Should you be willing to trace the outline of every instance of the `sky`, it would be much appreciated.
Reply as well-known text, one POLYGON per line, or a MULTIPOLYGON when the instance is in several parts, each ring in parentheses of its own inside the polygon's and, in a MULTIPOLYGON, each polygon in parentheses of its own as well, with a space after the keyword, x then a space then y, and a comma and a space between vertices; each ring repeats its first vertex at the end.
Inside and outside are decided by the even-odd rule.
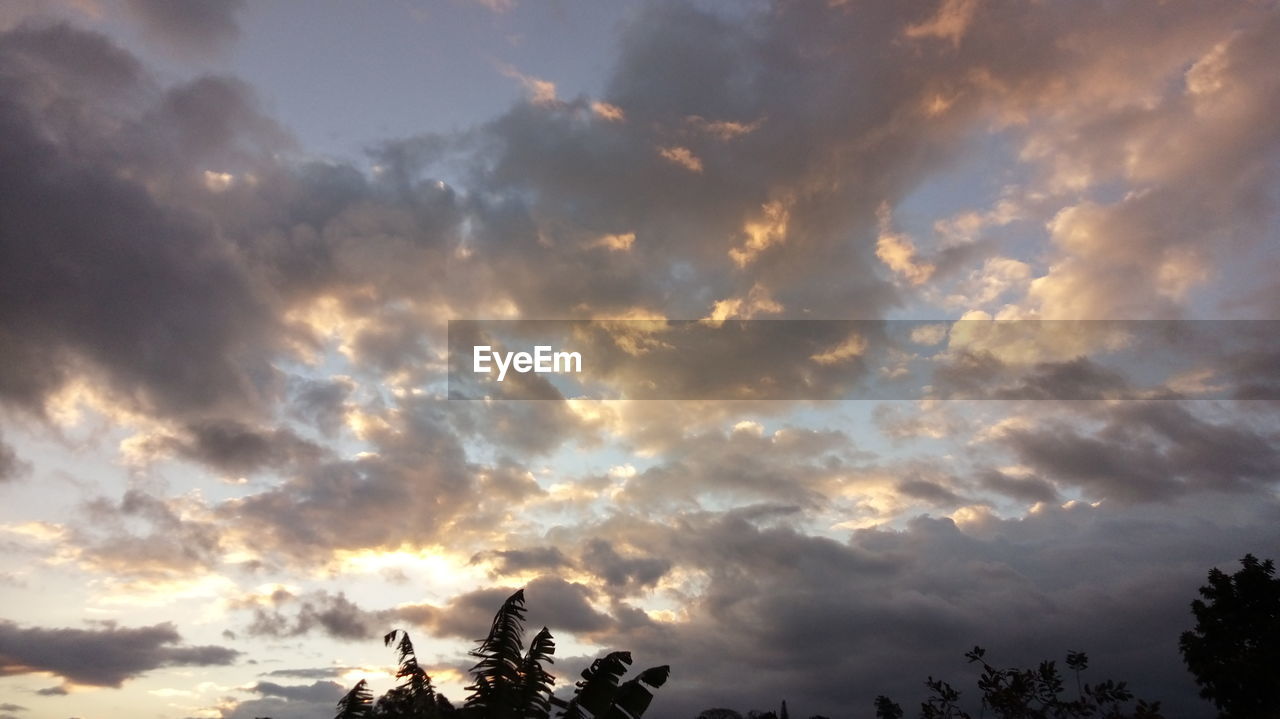
POLYGON ((1280 352, 1273 329, 1280 305, 1280 9, 1275 2, 872 0, 709 2, 10 0, 0 11, 0 719, 321 717, 361 677, 380 693, 395 684, 384 632, 408 629, 438 687, 460 702, 474 644, 505 596, 526 587, 530 628, 552 628, 562 692, 592 658, 616 648, 673 671, 648 716, 692 717, 705 708, 774 709, 785 699, 793 716, 869 717, 876 694, 918 703, 929 675, 973 686, 963 652, 981 644, 995 663, 1016 665, 1088 651, 1091 679, 1118 678, 1177 718, 1211 717, 1176 649, 1208 569, 1231 569, 1243 555, 1280 556, 1280 352), (632 369, 591 375, 599 396, 534 378, 480 400, 449 399, 449 320, 590 320, 584 360, 612 355, 632 369), (799 360, 769 350, 681 345, 664 320, 858 320, 911 331, 799 336, 804 323, 760 323, 775 348, 827 342, 799 360), (684 399, 638 400, 626 388, 680 380, 684 399), (915 391, 853 400, 844 390, 902 380, 915 391))

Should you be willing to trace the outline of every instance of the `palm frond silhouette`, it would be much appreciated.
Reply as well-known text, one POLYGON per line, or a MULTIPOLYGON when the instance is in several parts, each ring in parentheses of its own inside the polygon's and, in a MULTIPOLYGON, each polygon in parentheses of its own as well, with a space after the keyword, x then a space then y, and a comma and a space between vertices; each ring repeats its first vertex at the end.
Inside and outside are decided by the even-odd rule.
POLYGON ((396 628, 384 636, 385 646, 396 648, 398 659, 397 684, 374 703, 363 679, 338 703, 336 719, 362 719, 366 717, 392 719, 551 719, 554 707, 560 710, 555 719, 640 719, 651 704, 656 690, 665 684, 671 672, 667 665, 647 669, 627 682, 620 681, 633 661, 630 652, 618 651, 599 658, 584 670, 571 699, 566 701, 553 695, 555 677, 545 668, 554 662, 555 643, 549 628, 543 627, 524 649, 525 596, 522 588, 506 599, 495 615, 486 638, 480 639, 471 654, 477 660, 471 671, 472 683, 466 688, 469 693, 462 708, 455 708, 444 695, 436 691, 430 676, 419 662, 409 633, 396 628))

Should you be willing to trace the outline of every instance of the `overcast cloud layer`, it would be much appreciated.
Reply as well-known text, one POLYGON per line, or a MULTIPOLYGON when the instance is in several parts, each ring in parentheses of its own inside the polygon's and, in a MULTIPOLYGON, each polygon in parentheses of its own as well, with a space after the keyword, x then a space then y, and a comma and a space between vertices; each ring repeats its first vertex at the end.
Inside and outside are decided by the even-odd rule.
MULTIPOLYGON (((1184 353, 1178 367, 1149 352, 1158 390, 1133 390, 1145 359, 1117 374, 1095 358, 1133 345, 1106 327, 1033 336, 920 321, 894 351, 864 357, 863 337, 823 336, 812 367, 783 376, 815 399, 762 401, 741 386, 776 369, 777 355, 714 348, 673 357, 651 319, 1277 320, 1280 8, 1274 3, 945 0, 863 2, 637 3, 594 31, 610 38, 596 91, 567 92, 520 48, 549 24, 582 33, 572 2, 552 13, 505 1, 464 6, 509 44, 509 57, 444 58, 420 72, 435 78, 488 62, 494 85, 523 93, 499 115, 376 142, 355 162, 310 149, 278 115, 275 83, 226 69, 240 48, 266 41, 249 3, 100 1, 0 9, 0 550, 0 716, 321 717, 356 679, 391 687, 381 634, 407 627, 446 694, 461 700, 469 649, 507 593, 526 586, 532 628, 548 625, 558 638, 560 688, 601 651, 629 648, 641 666, 673 666, 652 713, 685 718, 713 705, 859 718, 882 692, 913 703, 929 674, 967 681, 962 652, 981 643, 1003 664, 1089 652, 1096 677, 1127 679, 1140 696, 1162 699, 1170 717, 1210 717, 1175 649, 1207 569, 1280 552, 1280 363, 1266 322, 1247 351, 1184 353), (700 377, 735 353, 722 390, 679 402, 568 399, 540 377, 513 378, 526 401, 449 401, 446 323, 458 319, 596 319, 592 348, 652 364, 655 377, 700 377), (931 373, 924 400, 821 402, 838 377, 896 379, 925 364, 931 373)), ((392 7, 429 42, 453 7, 392 7)), ((298 39, 338 24, 333 6, 295 4, 298 39)), ((347 53, 394 54, 354 27, 347 53)), ((293 78, 327 92, 320 72, 293 78)), ((320 50, 281 44, 282 59, 320 50)))

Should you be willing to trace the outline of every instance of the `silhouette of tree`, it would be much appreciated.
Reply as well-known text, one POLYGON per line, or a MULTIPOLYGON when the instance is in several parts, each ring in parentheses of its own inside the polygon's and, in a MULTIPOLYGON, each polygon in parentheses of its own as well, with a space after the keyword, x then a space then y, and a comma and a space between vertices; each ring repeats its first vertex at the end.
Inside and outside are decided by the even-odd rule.
POLYGON ((559 716, 563 719, 585 719, 589 717, 603 719, 619 719, 638 718, 646 711, 652 700, 654 691, 664 685, 670 675, 670 667, 665 665, 644 670, 636 677, 620 685, 620 679, 632 662, 631 652, 619 651, 593 661, 592 665, 582 672, 583 679, 577 682, 574 697, 568 702, 559 716))
POLYGON ((614 652, 593 662, 583 673, 571 701, 560 700, 551 693, 556 678, 545 670, 545 665, 553 663, 555 642, 546 626, 531 641, 528 650, 524 652, 524 593, 521 589, 509 597, 495 615, 488 634, 470 654, 478 659, 472 670, 473 682, 468 688, 470 692, 463 709, 456 709, 443 694, 436 692, 429 675, 419 663, 410 635, 402 630, 392 630, 383 639, 387 647, 395 644, 398 655, 397 685, 374 702, 363 679, 337 704, 337 719, 360 719, 367 717, 391 719, 550 719, 553 704, 563 709, 556 719, 639 719, 651 703, 654 691, 666 683, 670 670, 667 665, 648 669, 629 681, 618 684, 632 660, 629 652, 614 652))
POLYGON ((521 667, 522 683, 517 705, 524 708, 524 715, 529 719, 546 719, 550 716, 552 691, 555 680, 554 676, 545 671, 543 664, 553 663, 552 656, 556 648, 551 634, 544 626, 531 643, 521 667))
POLYGON ((525 600, 522 588, 510 596, 496 613, 487 637, 478 641, 479 647, 470 654, 479 660, 472 670, 475 683, 466 688, 471 691, 465 706, 472 713, 492 719, 546 719, 550 710, 549 698, 555 678, 543 669, 542 663, 551 663, 555 645, 548 630, 544 627, 531 645, 527 656, 523 654, 525 600))
MULTIPOLYGON (((1106 719, 1161 719, 1159 704, 1138 700, 1131 711, 1126 706, 1135 699, 1124 682, 1104 681, 1094 685, 1081 683, 1080 674, 1087 668, 1088 658, 1083 652, 1068 652, 1067 665, 1076 675, 1077 696, 1073 699, 1064 696, 1064 683, 1054 661, 1043 661, 1035 669, 997 668, 985 661, 985 649, 976 647, 965 655, 970 663, 979 663, 983 670, 977 684, 981 695, 982 716, 989 714, 999 719, 1080 719, 1087 717, 1102 717, 1106 719)), ((921 705, 920 719, 971 719, 971 715, 962 708, 960 691, 944 681, 929 676, 925 683, 930 695, 921 705)), ((906 715, 900 706, 883 695, 875 698, 876 719, 901 719, 906 715)))
POLYGON ((900 706, 892 701, 884 695, 876 696, 874 704, 876 712, 875 715, 876 719, 904 719, 904 712, 900 706))
POLYGON ((398 655, 398 668, 396 677, 401 680, 399 684, 379 698, 373 708, 371 715, 388 719, 435 719, 445 713, 451 713, 453 706, 436 693, 430 677, 418 662, 412 641, 408 633, 402 630, 393 630, 384 636, 384 644, 389 647, 395 644, 398 655))
POLYGON ((372 710, 372 694, 367 688, 367 681, 362 679, 337 703, 338 712, 334 719, 363 719, 368 716, 372 710))
POLYGON ((696 719, 744 719, 742 714, 732 709, 726 708, 718 707, 704 710, 700 713, 696 719))
MULTIPOLYGON (((744 715, 736 710, 725 708, 709 708, 701 712, 696 719, 743 719, 744 715)), ((753 710, 747 712, 744 719, 786 719, 790 717, 787 703, 784 699, 778 712, 753 710)), ((830 719, 822 715, 812 715, 808 719, 830 719)))
POLYGON ((1197 680, 1201 696, 1212 701, 1224 719, 1257 719, 1280 716, 1280 578, 1276 578, 1272 560, 1260 561, 1250 553, 1241 560, 1242 568, 1230 576, 1215 568, 1208 572, 1208 584, 1198 589, 1201 597, 1190 604, 1196 620, 1195 629, 1182 633, 1179 644, 1184 661, 1197 680))

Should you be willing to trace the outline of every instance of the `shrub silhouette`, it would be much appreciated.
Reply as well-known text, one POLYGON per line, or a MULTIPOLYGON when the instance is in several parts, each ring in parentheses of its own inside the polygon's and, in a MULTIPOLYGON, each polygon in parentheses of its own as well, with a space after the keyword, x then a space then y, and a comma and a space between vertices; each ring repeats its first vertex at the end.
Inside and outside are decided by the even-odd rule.
POLYGON ((1196 620, 1195 628, 1180 635, 1180 650, 1187 667, 1195 676, 1201 696, 1213 701, 1223 719, 1262 719, 1280 716, 1280 583, 1271 560, 1260 561, 1250 553, 1241 560, 1242 568, 1230 576, 1215 568, 1208 572, 1208 584, 1198 589, 1201 597, 1190 604, 1196 620))
MULTIPOLYGON (((1076 698, 1064 696, 1065 684, 1054 661, 1044 661, 1032 669, 998 668, 986 662, 984 649, 976 647, 965 655, 970 663, 979 663, 983 671, 978 683, 981 698, 982 716, 990 715, 1002 719, 1072 719, 1090 717, 1109 719, 1161 719, 1159 702, 1149 703, 1139 700, 1130 711, 1127 705, 1135 699, 1124 682, 1104 681, 1094 685, 1081 683, 1081 673, 1088 667, 1087 655, 1082 652, 1068 652, 1066 665, 1075 674, 1076 698)), ((925 683, 930 693, 920 710, 920 719, 971 719, 971 715, 961 708, 961 692, 945 681, 929 677, 925 683)), ((903 719, 905 711, 885 695, 875 699, 876 719, 903 719)))
MULTIPOLYGON (((705 709, 697 715, 696 719, 791 719, 786 700, 783 700, 778 712, 770 711, 750 710, 744 715, 736 710, 720 707, 705 709)), ((829 719, 822 715, 812 715, 808 719, 829 719)))
POLYGON ((471 671, 473 680, 463 708, 457 708, 434 688, 430 677, 418 661, 410 635, 402 630, 392 630, 383 639, 387 646, 395 645, 398 656, 397 685, 374 702, 365 680, 361 680, 338 702, 336 719, 445 719, 550 719, 553 707, 560 709, 556 719, 639 719, 650 705, 655 690, 664 685, 669 676, 669 666, 649 668, 625 683, 618 683, 632 662, 630 652, 613 652, 596 660, 584 671, 571 700, 564 701, 551 694, 555 679, 545 668, 554 661, 555 642, 545 626, 524 649, 525 598, 523 588, 510 596, 497 611, 488 634, 470 654, 478 660, 471 671))

